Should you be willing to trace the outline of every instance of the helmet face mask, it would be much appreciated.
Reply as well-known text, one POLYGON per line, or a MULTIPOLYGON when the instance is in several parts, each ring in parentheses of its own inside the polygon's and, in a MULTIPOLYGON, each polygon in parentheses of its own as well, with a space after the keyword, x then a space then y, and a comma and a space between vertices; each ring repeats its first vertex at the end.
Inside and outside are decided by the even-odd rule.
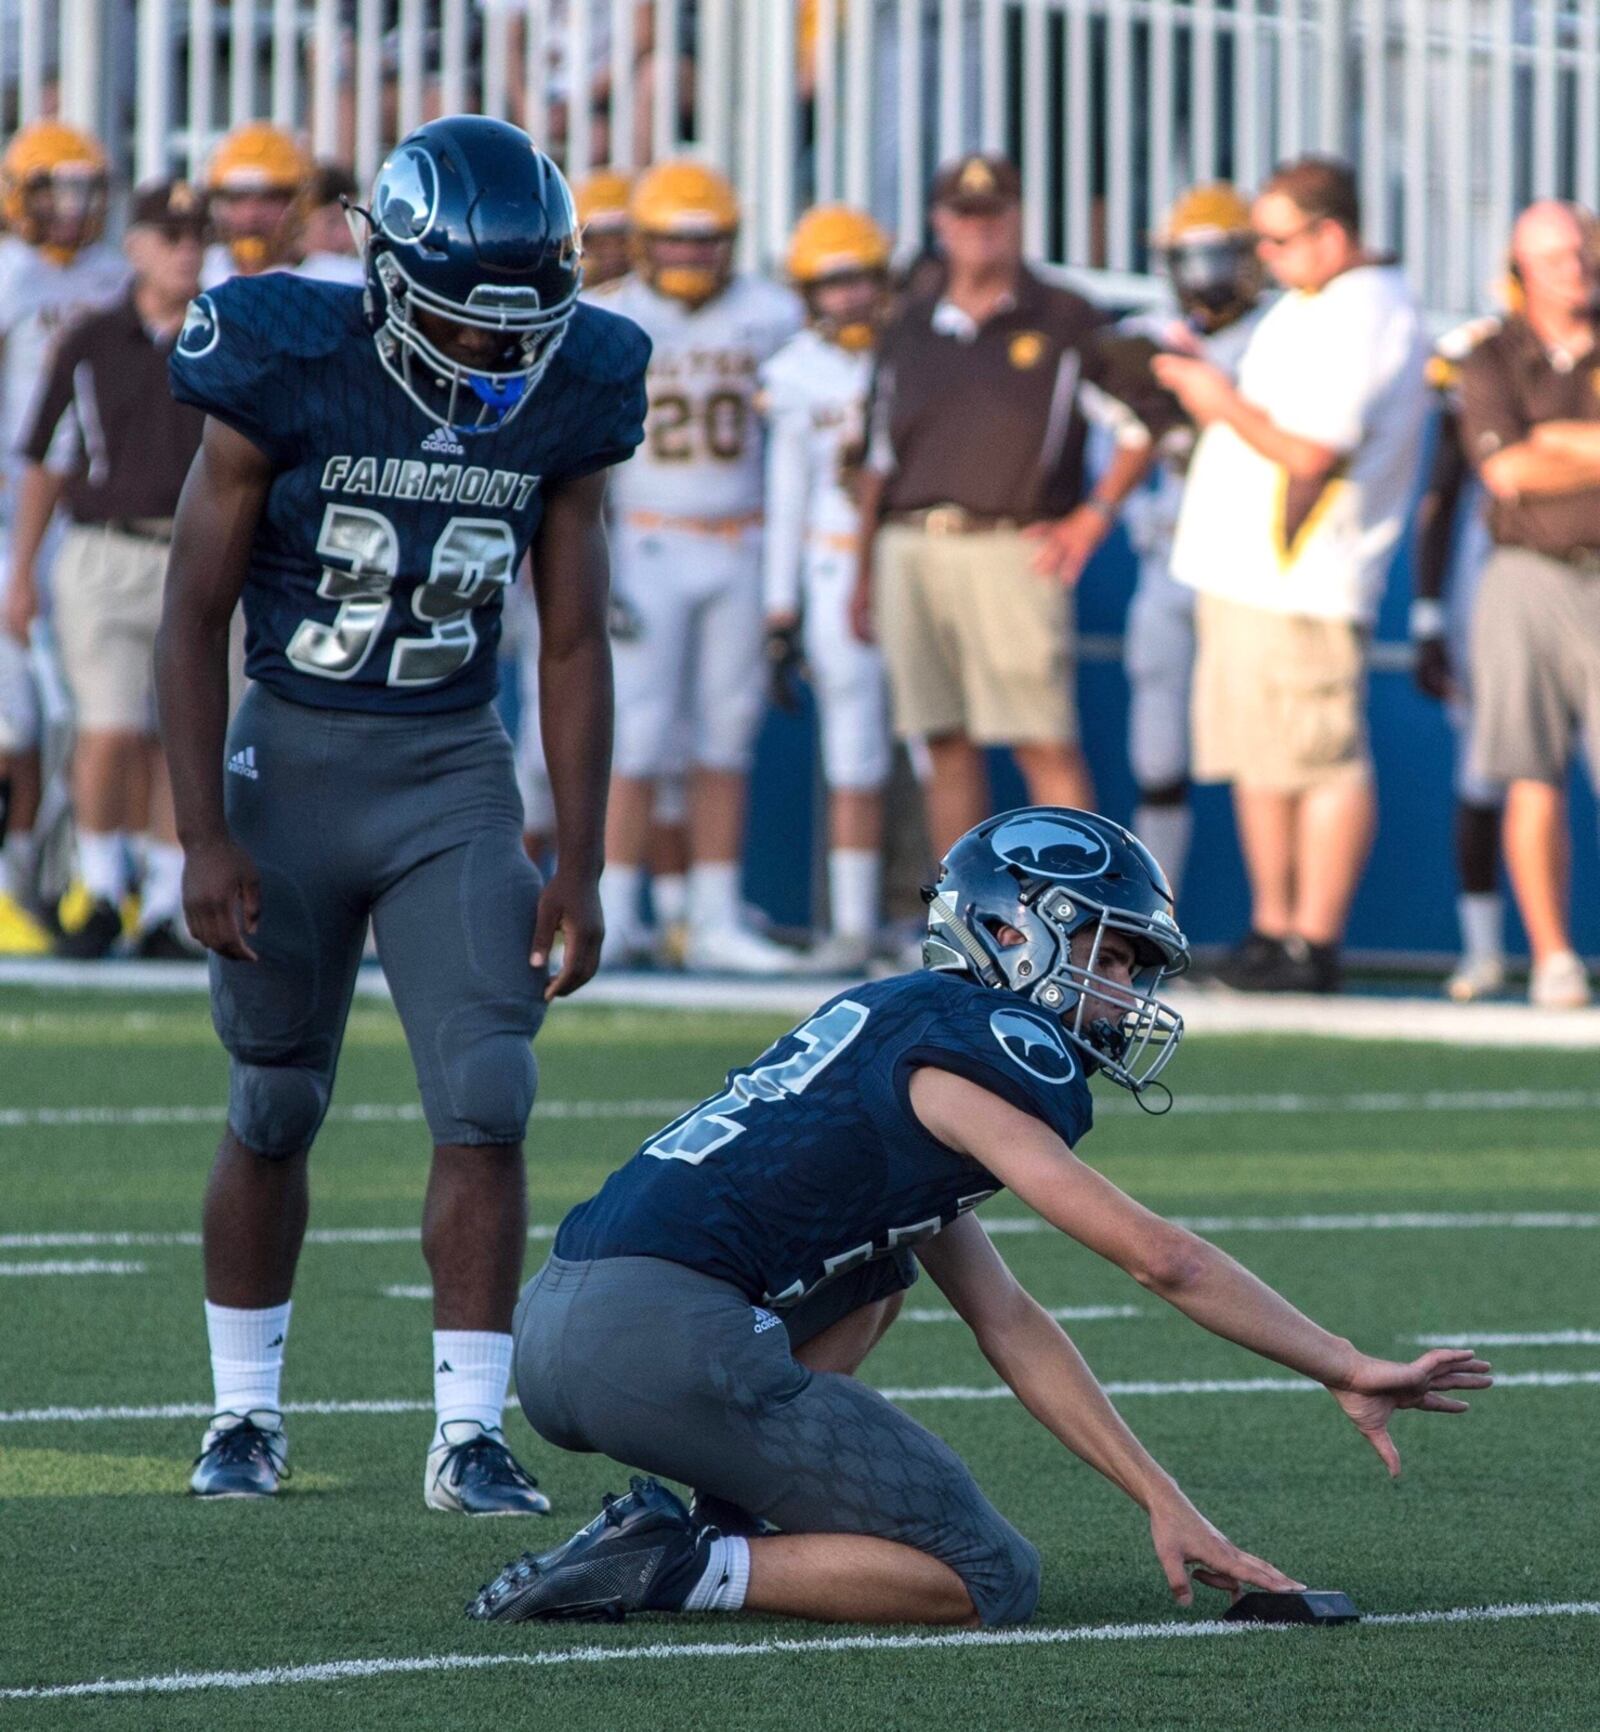
POLYGON ((734 266, 734 245, 739 225, 739 206, 731 182, 716 168, 688 157, 661 161, 644 173, 633 187, 627 211, 632 226, 635 266, 642 279, 660 294, 695 308, 715 298, 731 282, 734 266))
POLYGON ((1183 310, 1210 327, 1220 327, 1238 318, 1253 305, 1260 295, 1260 274, 1252 243, 1247 237, 1216 234, 1177 239, 1165 251, 1166 268, 1183 310))
POLYGON ((804 297, 810 322, 823 338, 852 353, 872 348, 887 317, 889 297, 887 271, 881 269, 853 268, 836 272, 805 286, 804 297), (847 298, 829 292, 848 288, 858 291, 847 298))
POLYGON ((23 128, 11 139, 0 162, 0 198, 7 226, 27 245, 36 248, 59 265, 65 265, 104 234, 109 186, 105 152, 91 135, 55 121, 40 121, 23 128))
POLYGON ((1183 1030, 1182 1016, 1157 996, 1163 982, 1187 970, 1190 952, 1171 912, 1171 894, 1160 868, 1134 836, 1102 817, 1065 808, 1028 808, 987 821, 958 841, 941 864, 939 883, 930 893, 924 966, 968 974, 989 989, 1013 991, 1055 1018, 1091 1069, 1140 1097, 1175 1055, 1183 1030), (1126 980, 1104 949, 1114 933, 1128 939, 1133 961, 1126 980), (1003 927, 1021 937, 1003 940, 1003 927))

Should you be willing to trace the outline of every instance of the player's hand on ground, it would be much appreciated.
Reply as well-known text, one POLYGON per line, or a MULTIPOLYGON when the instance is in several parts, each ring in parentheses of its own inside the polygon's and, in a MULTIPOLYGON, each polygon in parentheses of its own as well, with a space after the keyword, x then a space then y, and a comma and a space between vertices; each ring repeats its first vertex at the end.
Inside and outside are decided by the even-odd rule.
POLYGON ((1036 544, 1031 564, 1034 571, 1043 576, 1051 576, 1066 585, 1075 585, 1108 532, 1109 524, 1105 514, 1085 504, 1057 520, 1031 525, 1023 530, 1023 535, 1036 544))
POLYGON ((1185 1608, 1193 1603, 1192 1580, 1226 1592, 1235 1600, 1250 1586, 1278 1592, 1296 1591, 1305 1587, 1265 1560, 1239 1549, 1208 1521, 1181 1492, 1152 1506, 1150 1516, 1152 1542, 1175 1600, 1185 1608))
POLYGON ((1455 683, 1447 646, 1443 638, 1433 637, 1418 640, 1415 645, 1413 675, 1416 686, 1426 696, 1437 701, 1447 701, 1455 695, 1455 683))
POLYGON ((564 874, 558 866, 540 896, 530 962, 536 968, 548 967, 558 934, 562 941, 561 968, 544 989, 546 1002, 575 992, 592 978, 598 968, 605 931, 597 880, 578 881, 564 874))
POLYGON ((253 860, 229 837, 186 849, 183 879, 184 916, 192 936, 200 945, 228 959, 256 962, 258 958, 248 939, 257 929, 260 911, 260 880, 253 860))
POLYGON ((1492 1386, 1491 1366, 1468 1349, 1438 1349, 1425 1353, 1409 1364, 1362 1357, 1347 1386, 1329 1389, 1343 1410, 1382 1459, 1392 1478, 1400 1477, 1400 1455, 1387 1429, 1392 1415, 1403 1407, 1450 1413, 1467 1412, 1469 1403, 1443 1392, 1461 1389, 1482 1389, 1492 1386))

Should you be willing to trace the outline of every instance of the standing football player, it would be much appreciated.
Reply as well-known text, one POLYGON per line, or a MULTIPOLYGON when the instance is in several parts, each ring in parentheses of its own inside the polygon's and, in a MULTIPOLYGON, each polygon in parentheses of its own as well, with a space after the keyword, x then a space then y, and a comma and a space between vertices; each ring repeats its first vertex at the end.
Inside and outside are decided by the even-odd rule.
POLYGON ((278 272, 229 282, 195 301, 171 362, 174 393, 208 412, 204 440, 179 507, 159 648, 159 704, 185 854, 185 912, 192 934, 211 951, 213 1018, 231 1060, 229 1115, 204 1205, 206 1308, 217 1408, 191 1482, 200 1496, 271 1496, 286 1461, 279 1386, 294 1270, 307 1216, 307 1153, 324 1118, 369 919, 411 1050, 434 1147, 422 1243, 433 1276, 436 1422, 423 1483, 430 1508, 481 1513, 541 1512, 549 1505, 505 1447, 500 1427, 527 1219, 522 1141, 536 1083, 531 1043, 549 999, 578 989, 595 970, 602 934, 598 891, 612 708, 606 610, 605 475, 642 437, 647 339, 626 320, 578 303, 581 246, 571 196, 559 172, 516 127, 462 116, 420 127, 385 160, 372 191, 363 292, 278 272), (545 889, 524 853, 510 744, 492 706, 501 600, 531 545, 540 623, 542 720, 554 798, 557 866, 545 889), (252 688, 227 727, 227 622, 242 593, 252 688), (559 934, 565 955, 554 981, 546 966, 559 934))
POLYGON ((234 275, 250 276, 289 269, 309 278, 359 286, 365 280, 361 259, 322 247, 307 248, 305 224, 319 196, 317 166, 289 132, 270 123, 254 121, 234 129, 218 145, 207 168, 208 211, 219 239, 208 248, 202 270, 202 288, 211 289, 234 275))
POLYGON ((870 380, 872 348, 888 307, 889 239, 868 215, 841 205, 808 211, 791 237, 787 269, 806 304, 808 323, 761 371, 762 399, 768 423, 764 576, 769 656, 779 680, 789 678, 803 656, 819 709, 822 767, 829 794, 828 884, 831 932, 809 958, 813 966, 849 973, 864 968, 875 945, 881 898, 882 793, 891 765, 888 690, 881 652, 853 635, 847 614, 855 580, 858 516, 852 493, 862 454, 864 407, 870 380))
POLYGON ((695 968, 768 973, 791 965, 793 955, 745 926, 739 894, 747 777, 766 691, 761 565, 764 470, 762 430, 755 404, 758 370, 804 322, 792 292, 732 268, 739 213, 732 187, 717 170, 693 161, 673 159, 643 174, 630 203, 638 270, 603 295, 603 304, 637 321, 652 337, 646 443, 616 483, 618 613, 625 621, 616 639, 617 737, 603 885, 608 931, 618 956, 645 950, 640 904, 656 784, 676 768, 680 722, 691 729, 686 962, 695 968))
POLYGON ((11 576, 10 534, 22 464, 16 455, 55 334, 78 313, 114 302, 128 285, 128 267, 119 250, 102 241, 108 192, 106 155, 92 136, 54 121, 42 121, 16 133, 0 161, 0 202, 7 232, 0 239, 0 954, 42 954, 51 948, 52 938, 32 912, 38 860, 34 829, 41 798, 41 708, 24 622, 6 623, 6 598, 11 576))
POLYGON ((923 970, 847 990, 658 1134, 561 1223, 550 1258, 517 1307, 517 1392, 532 1425, 557 1447, 599 1453, 696 1488, 692 1510, 654 1480, 641 1479, 561 1548, 511 1563, 467 1608, 479 1620, 624 1616, 632 1610, 753 1612, 862 1623, 1007 1624, 1029 1619, 1041 1593, 1040 1553, 991 1503, 956 1451, 854 1375, 896 1315, 921 1263, 1028 1413, 1140 1507, 1173 1598, 1191 1603, 1191 1579, 1237 1594, 1245 1584, 1286 1592, 1299 1584, 1213 1527, 1123 1422, 1071 1340, 1015 1279, 971 1209, 1004 1187, 1057 1230, 1120 1268, 1201 1327, 1322 1384, 1395 1475, 1401 1464, 1387 1425, 1397 1408, 1461 1412, 1456 1390, 1488 1387, 1489 1367, 1466 1349, 1436 1349, 1408 1364, 1372 1357, 1315 1322, 1220 1250, 1127 1197, 1074 1152, 1092 1126, 1091 1074, 1143 1095, 1176 1051, 1183 1021, 1158 993, 1189 961, 1160 865, 1129 832, 1089 811, 1033 807, 985 821, 951 847, 931 896, 923 970))
MULTIPOLYGON (((1148 484, 1128 496, 1122 518, 1139 560, 1139 574, 1125 626, 1125 665, 1130 688, 1129 757, 1139 789, 1135 828, 1165 869, 1176 891, 1181 885, 1192 825, 1189 797, 1189 702, 1195 650, 1193 591, 1171 578, 1170 561, 1194 429, 1186 423, 1161 440, 1159 461, 1148 484)), ((1232 375, 1261 314, 1262 283, 1247 206, 1232 185, 1197 185, 1180 196, 1153 242, 1179 303, 1180 322, 1143 314, 1120 328, 1204 357, 1232 375)))

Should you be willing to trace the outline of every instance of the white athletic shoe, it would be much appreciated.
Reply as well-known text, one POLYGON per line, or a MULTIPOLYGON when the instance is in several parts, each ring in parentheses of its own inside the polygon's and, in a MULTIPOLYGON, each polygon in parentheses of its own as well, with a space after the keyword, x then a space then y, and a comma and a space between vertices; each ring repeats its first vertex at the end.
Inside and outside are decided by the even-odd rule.
POLYGON ((1497 955, 1474 957, 1464 955, 1445 984, 1445 995, 1456 1003, 1470 1003, 1499 993, 1506 984, 1506 971, 1504 959, 1497 955))
POLYGON ((423 1487, 426 1505, 436 1511, 483 1516, 549 1514, 552 1505, 533 1479, 509 1451, 498 1428, 487 1430, 472 1421, 448 1423, 446 1438, 430 1450, 426 1458, 423 1487))
POLYGON ((603 943, 600 965, 601 972, 623 971, 650 966, 654 959, 655 937, 647 928, 638 927, 631 930, 608 930, 603 943))
POLYGON ((1590 987, 1583 961, 1571 950, 1552 954, 1532 969, 1529 986, 1529 1002, 1537 1008, 1555 1010, 1577 1009, 1589 1005, 1591 998, 1590 987))
POLYGON ((797 972, 804 968, 804 959, 798 953, 757 934, 738 927, 725 926, 712 928, 690 928, 685 947, 685 966, 689 971, 770 976, 797 972))
POLYGON ((806 953, 804 960, 807 971, 819 974, 860 976, 865 973, 875 948, 872 938, 862 935, 833 934, 818 942, 806 953))

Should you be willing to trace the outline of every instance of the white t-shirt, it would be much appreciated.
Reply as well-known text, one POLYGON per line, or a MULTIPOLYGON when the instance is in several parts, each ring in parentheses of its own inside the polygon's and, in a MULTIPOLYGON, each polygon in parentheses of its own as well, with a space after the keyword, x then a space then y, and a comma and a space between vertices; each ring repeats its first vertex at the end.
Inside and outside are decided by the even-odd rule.
POLYGON ((1238 390, 1281 429, 1339 452, 1343 460, 1291 540, 1286 537, 1287 474, 1226 425, 1218 422, 1203 432, 1189 470, 1173 553, 1173 575, 1191 587, 1270 611, 1322 618, 1371 621, 1410 501, 1427 407, 1425 368, 1429 347, 1420 315, 1397 268, 1367 264, 1344 273, 1318 293, 1288 292, 1262 317, 1239 365, 1238 390))
POLYGON ((806 536, 854 537, 860 516, 843 480, 847 452, 862 442, 864 405, 871 376, 872 353, 848 351, 808 328, 799 333, 761 368, 760 377, 768 429, 765 558, 765 592, 768 611, 792 611, 798 607, 806 536))
POLYGON ((786 289, 754 276, 736 276, 722 293, 696 309, 660 294, 632 275, 595 293, 593 302, 637 322, 653 340, 648 371, 646 437, 631 459, 612 474, 609 492, 619 511, 646 510, 673 516, 713 518, 739 516, 760 510, 764 491, 762 423, 755 403, 759 368, 803 325, 800 300, 786 289))

